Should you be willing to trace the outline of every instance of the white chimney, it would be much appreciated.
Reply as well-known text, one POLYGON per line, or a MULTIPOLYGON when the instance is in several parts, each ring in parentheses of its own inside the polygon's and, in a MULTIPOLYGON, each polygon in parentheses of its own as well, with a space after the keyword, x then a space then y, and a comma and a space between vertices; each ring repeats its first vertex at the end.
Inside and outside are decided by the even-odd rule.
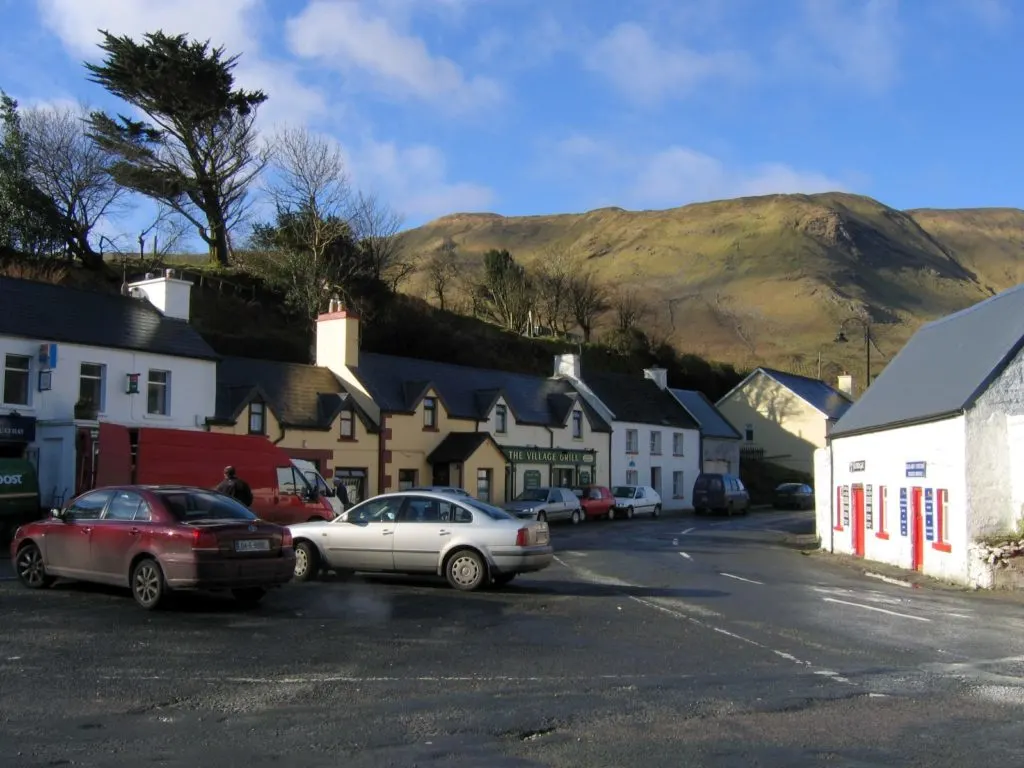
POLYGON ((581 362, 581 355, 570 353, 555 355, 554 362, 554 376, 563 376, 571 380, 578 381, 582 379, 581 362))
POLYGON ((360 380, 356 372, 359 364, 360 330, 360 320, 357 315, 344 309, 342 302, 337 299, 331 299, 327 313, 318 315, 316 327, 316 365, 328 369, 343 381, 347 390, 366 411, 379 423, 380 411, 365 386, 360 380))
POLYGON ((167 269, 162 276, 148 272, 145 279, 128 284, 130 293, 134 289, 145 294, 146 298, 166 317, 190 321, 190 305, 192 282, 176 277, 173 269, 167 269))
POLYGON ((854 380, 852 375, 844 373, 837 377, 837 389, 852 399, 855 395, 854 388, 854 380))
POLYGON ((659 389, 663 390, 667 389, 667 369, 659 367, 647 369, 644 370, 644 377, 655 382, 659 389))

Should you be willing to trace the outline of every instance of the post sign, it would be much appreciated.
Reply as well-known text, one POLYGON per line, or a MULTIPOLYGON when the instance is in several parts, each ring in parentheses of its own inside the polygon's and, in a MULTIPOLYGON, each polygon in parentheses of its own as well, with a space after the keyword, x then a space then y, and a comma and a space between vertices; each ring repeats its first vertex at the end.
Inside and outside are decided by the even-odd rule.
POLYGON ((926 468, 927 462, 923 461, 906 462, 906 477, 911 478, 922 478, 926 477, 926 468))
POLYGON ((862 472, 865 470, 866 464, 865 460, 860 460, 856 461, 850 462, 849 466, 849 470, 851 473, 856 472, 862 472))
POLYGON ((573 450, 553 448, 548 449, 544 448, 504 446, 502 450, 508 460, 514 464, 526 463, 539 464, 568 464, 572 465, 585 464, 596 464, 595 450, 573 450))
POLYGON ((843 526, 849 526, 850 522, 850 491, 848 486, 844 486, 842 490, 842 504, 843 526))
POLYGON ((584 486, 591 484, 591 475, 589 470, 581 470, 579 474, 580 480, 580 484, 584 486))
POLYGON ((924 489, 925 503, 925 537, 927 541, 935 541, 934 496, 934 490, 931 488, 924 489))
POLYGON ((873 488, 871 484, 865 486, 865 525, 867 530, 873 530, 873 488))
POLYGON ((27 443, 35 440, 36 432, 36 418, 13 415, 1 415, 0 420, 0 442, 16 442, 27 443))
POLYGON ((908 536, 908 489, 904 487, 900 489, 900 530, 901 536, 905 537, 908 536))

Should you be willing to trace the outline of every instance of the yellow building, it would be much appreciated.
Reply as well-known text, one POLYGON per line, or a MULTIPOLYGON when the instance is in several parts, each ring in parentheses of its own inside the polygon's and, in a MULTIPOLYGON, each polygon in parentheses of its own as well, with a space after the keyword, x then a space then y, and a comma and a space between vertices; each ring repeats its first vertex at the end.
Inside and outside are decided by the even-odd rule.
POLYGON ((379 437, 377 424, 329 369, 308 365, 229 357, 218 362, 216 415, 208 421, 208 429, 216 432, 263 435, 286 451, 291 457, 311 461, 328 483, 338 478, 346 487, 350 502, 355 503, 378 493, 379 437))
POLYGON ((763 367, 755 370, 715 405, 743 438, 742 448, 759 450, 765 460, 799 471, 814 474, 813 458, 815 449, 824 447, 831 428, 851 405, 851 400, 840 391, 819 380, 763 367))

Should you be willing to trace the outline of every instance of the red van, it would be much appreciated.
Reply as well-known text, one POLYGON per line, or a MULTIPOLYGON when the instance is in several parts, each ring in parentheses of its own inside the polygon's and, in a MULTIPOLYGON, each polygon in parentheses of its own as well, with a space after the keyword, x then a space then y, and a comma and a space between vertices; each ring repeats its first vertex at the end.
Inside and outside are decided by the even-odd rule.
POLYGON ((249 484, 253 493, 252 511, 263 520, 282 525, 310 521, 331 520, 336 516, 327 498, 323 497, 294 466, 286 452, 264 437, 148 427, 135 429, 113 424, 100 423, 91 487, 114 485, 183 485, 213 489, 222 481, 224 466, 235 466, 238 477, 249 484))

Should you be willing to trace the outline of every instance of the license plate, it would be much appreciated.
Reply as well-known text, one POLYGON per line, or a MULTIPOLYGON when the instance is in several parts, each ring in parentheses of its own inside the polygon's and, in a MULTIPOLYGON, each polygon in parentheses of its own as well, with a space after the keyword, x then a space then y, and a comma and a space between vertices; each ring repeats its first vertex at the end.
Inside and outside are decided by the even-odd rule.
POLYGON ((537 543, 542 545, 549 543, 549 531, 546 526, 538 529, 536 537, 537 543))
POLYGON ((235 551, 240 552, 269 551, 270 547, 270 540, 262 539, 252 539, 250 540, 239 540, 235 542, 235 551))

